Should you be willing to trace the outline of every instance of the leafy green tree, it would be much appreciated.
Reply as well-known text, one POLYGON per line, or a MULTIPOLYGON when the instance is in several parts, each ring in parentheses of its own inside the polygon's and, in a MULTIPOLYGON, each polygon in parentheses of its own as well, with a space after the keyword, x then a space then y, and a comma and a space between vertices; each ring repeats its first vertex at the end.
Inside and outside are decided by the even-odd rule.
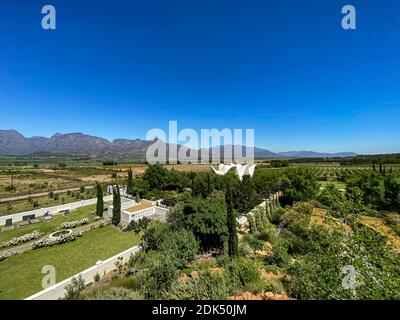
POLYGON ((114 187, 113 188, 113 208, 112 212, 113 212, 112 218, 112 222, 114 225, 118 225, 120 223, 121 217, 121 200, 119 187, 118 185, 114 187))
POLYGON ((163 243, 171 233, 171 231, 168 225, 159 221, 153 221, 147 228, 144 233, 141 239, 142 240, 142 244, 143 249, 148 250, 155 250, 160 249, 163 243))
POLYGON ((168 217, 168 221, 176 228, 185 228, 192 231, 195 235, 199 242, 201 249, 208 250, 213 248, 218 249, 222 249, 227 236, 227 210, 224 193, 216 190, 206 199, 203 199, 195 197, 190 197, 185 199, 181 206, 178 204, 176 210, 171 211, 168 217))
POLYGON ((103 195, 103 191, 102 186, 98 183, 96 183, 96 193, 97 197, 96 208, 96 214, 97 216, 102 218, 103 216, 104 208, 103 195))
POLYGON ((247 213, 251 210, 258 204, 259 198, 259 197, 256 192, 254 183, 253 182, 251 178, 252 177, 245 175, 247 176, 244 176, 242 181, 239 186, 239 188, 237 194, 237 210, 241 213, 247 213))
POLYGON ((400 179, 392 174, 390 174, 385 177, 384 184, 384 188, 385 190, 384 194, 385 204, 385 208, 389 210, 395 210, 400 211, 400 179))
POLYGON ((157 163, 158 164, 150 165, 148 166, 143 175, 143 180, 147 181, 151 189, 157 189, 164 190, 166 186, 168 170, 163 167, 162 165, 157 163))
POLYGON ((305 201, 313 199, 317 196, 319 189, 319 184, 318 184, 315 176, 311 170, 305 169, 299 169, 290 169, 286 170, 284 177, 282 179, 282 186, 283 196, 281 201, 284 205, 299 201, 305 201))
POLYGON ((325 206, 332 208, 339 206, 344 200, 344 198, 341 192, 336 188, 334 184, 328 184, 320 194, 317 199, 319 201, 325 206))

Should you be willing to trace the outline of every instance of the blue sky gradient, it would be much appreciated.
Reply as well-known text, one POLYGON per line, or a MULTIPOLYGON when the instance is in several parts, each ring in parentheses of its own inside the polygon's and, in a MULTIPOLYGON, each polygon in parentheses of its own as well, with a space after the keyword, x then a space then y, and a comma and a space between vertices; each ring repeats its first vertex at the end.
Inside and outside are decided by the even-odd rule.
POLYGON ((55 133, 81 132, 106 138, 144 138, 150 128, 168 128, 168 120, 177 120, 179 128, 233 128, 255 128, 255 145, 276 151, 297 150, 312 150, 324 152, 353 151, 359 153, 381 153, 400 152, 400 0, 329 1, 317 0, 298 1, 170 0, 58 1, 2 0, 0 6, 0 129, 16 129, 26 136, 50 136, 55 133), (57 30, 47 32, 41 28, 41 7, 50 3, 57 8, 57 30), (357 12, 357 30, 344 31, 341 27, 341 7, 347 4, 355 5, 357 12))

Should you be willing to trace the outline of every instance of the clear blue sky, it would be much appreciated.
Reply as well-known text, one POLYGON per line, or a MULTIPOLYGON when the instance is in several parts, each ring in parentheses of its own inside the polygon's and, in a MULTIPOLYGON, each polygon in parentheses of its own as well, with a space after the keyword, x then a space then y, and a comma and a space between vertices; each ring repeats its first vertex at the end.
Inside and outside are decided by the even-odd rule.
POLYGON ((169 120, 177 120, 179 128, 255 128, 256 145, 276 151, 294 150, 337 151, 352 151, 363 153, 400 152, 400 0, 346 0, 264 1, 204 0, 112 0, 62 0, 0 0, 0 129, 17 129, 26 136, 50 136, 56 132, 82 132, 107 138, 144 138, 150 128, 166 128, 169 120), (46 31, 41 28, 41 6, 52 3, 57 8, 57 31, 46 31), (357 8, 357 30, 345 31, 341 28, 341 7, 351 3, 357 8))

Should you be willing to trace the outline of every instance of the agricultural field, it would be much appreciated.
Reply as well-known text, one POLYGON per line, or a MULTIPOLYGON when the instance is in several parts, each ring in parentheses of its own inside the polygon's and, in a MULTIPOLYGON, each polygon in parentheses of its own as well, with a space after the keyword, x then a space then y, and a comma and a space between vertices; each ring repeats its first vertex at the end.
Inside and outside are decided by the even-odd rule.
POLYGON ((0 216, 5 215, 38 209, 41 208, 54 206, 78 201, 83 200, 94 198, 96 194, 93 186, 89 186, 91 187, 86 187, 83 191, 78 188, 78 190, 59 193, 50 192, 47 195, 38 197, 30 197, 26 199, 16 200, 14 201, 0 202, 0 216))

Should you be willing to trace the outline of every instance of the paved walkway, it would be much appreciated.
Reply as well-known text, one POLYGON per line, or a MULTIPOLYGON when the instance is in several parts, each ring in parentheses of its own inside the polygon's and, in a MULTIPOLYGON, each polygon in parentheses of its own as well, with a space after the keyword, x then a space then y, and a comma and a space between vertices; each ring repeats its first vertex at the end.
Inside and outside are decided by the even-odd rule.
MULTIPOLYGON (((34 241, 38 241, 46 238, 50 235, 48 234, 40 238, 33 241, 22 244, 18 246, 8 248, 4 250, 0 251, 0 255, 6 254, 10 252, 17 252, 18 254, 23 253, 32 249, 32 244, 34 241)), ((106 222, 110 220, 109 218, 104 218, 100 220, 92 223, 71 229, 71 230, 76 231, 86 231, 90 230, 92 226, 98 227, 100 223, 102 223, 106 222)), ((52 231, 55 232, 56 230, 52 231)))
MULTIPOLYGON (((18 196, 6 198, 0 198, 0 203, 8 202, 12 201, 23 200, 30 198, 34 198, 46 196, 51 192, 55 193, 53 194, 65 193, 69 191, 79 191, 80 189, 80 187, 75 187, 73 188, 60 190, 50 191, 32 194, 18 196)), ((96 186, 91 185, 89 186, 85 186, 85 190, 90 189, 92 189, 96 186)))

